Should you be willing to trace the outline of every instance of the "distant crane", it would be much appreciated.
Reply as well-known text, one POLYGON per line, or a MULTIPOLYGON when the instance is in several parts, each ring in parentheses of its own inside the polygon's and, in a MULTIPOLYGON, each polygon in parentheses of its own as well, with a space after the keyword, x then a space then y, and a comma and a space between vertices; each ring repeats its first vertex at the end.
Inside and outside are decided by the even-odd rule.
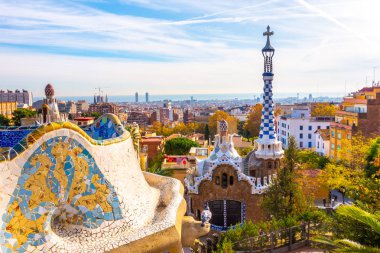
MULTIPOLYGON (((99 100, 98 100, 99 102, 101 95, 102 97, 103 90, 101 89, 110 88, 108 87, 103 87, 105 86, 101 87, 100 86, 98 87, 93 88, 95 89, 94 102, 95 104, 96 102, 95 98, 96 94, 96 90, 98 90, 98 94, 97 96, 99 100)), ((107 99, 108 101, 108 98, 107 99)))

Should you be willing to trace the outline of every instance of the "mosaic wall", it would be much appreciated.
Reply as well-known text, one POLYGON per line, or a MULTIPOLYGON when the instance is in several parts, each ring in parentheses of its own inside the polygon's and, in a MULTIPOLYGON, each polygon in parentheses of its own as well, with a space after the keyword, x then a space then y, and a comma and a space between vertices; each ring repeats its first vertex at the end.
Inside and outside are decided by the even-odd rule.
POLYGON ((35 128, 28 128, 22 127, 16 128, 12 127, 8 127, 6 128, 0 128, 0 147, 12 147, 15 145, 27 135, 35 128))
POLYGON ((105 221, 118 220, 122 218, 119 200, 112 185, 108 182, 100 171, 91 154, 80 144, 74 139, 64 136, 50 139, 37 148, 25 163, 6 211, 2 218, 3 224, 0 231, 0 243, 2 252, 24 252, 29 245, 37 246, 45 243, 48 239, 48 230, 52 221, 68 224, 79 225, 89 228, 97 228, 105 221))
POLYGON ((93 124, 91 126, 84 128, 84 131, 92 138, 96 140, 101 140, 113 138, 117 137, 121 135, 123 131, 121 128, 114 124, 114 122, 108 117, 102 117, 93 124))

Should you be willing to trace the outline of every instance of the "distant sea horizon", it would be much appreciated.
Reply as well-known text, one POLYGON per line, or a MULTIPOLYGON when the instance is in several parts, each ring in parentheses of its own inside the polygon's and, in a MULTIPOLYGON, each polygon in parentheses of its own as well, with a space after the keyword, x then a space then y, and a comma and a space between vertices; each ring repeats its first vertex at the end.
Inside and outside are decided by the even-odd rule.
MULTIPOLYGON (((149 94, 149 102, 157 102, 165 100, 180 101, 191 100, 192 97, 195 100, 251 100, 262 96, 258 93, 238 93, 236 94, 156 94, 149 94)), ((135 102, 135 95, 109 95, 107 101, 116 103, 129 102, 135 102)), ((72 101, 85 100, 91 104, 94 100, 94 96, 55 96, 59 100, 68 101, 72 101)), ((322 97, 328 97, 335 98, 344 96, 344 93, 321 93, 317 94, 309 93, 298 93, 301 100, 305 97, 309 97, 309 94, 312 94, 313 98, 322 97)), ((281 99, 291 97, 297 97, 297 93, 274 93, 274 99, 281 99)), ((145 93, 139 96, 139 102, 145 102, 145 93)), ((34 97, 33 101, 37 101, 43 99, 43 97, 34 97)))

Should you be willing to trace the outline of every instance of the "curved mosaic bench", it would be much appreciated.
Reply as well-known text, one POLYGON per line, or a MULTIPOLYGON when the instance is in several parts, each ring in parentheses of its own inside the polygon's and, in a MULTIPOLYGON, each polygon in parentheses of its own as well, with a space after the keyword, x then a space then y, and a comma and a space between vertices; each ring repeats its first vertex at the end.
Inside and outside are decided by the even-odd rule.
POLYGON ((0 216, 0 246, 1 252, 125 252, 157 252, 168 249, 174 252, 181 252, 181 231, 182 219, 186 208, 183 197, 183 187, 178 180, 142 172, 129 134, 122 126, 118 118, 111 114, 105 114, 92 125, 83 129, 69 122, 48 124, 35 129, 10 149, 2 154, 0 164, 0 216))

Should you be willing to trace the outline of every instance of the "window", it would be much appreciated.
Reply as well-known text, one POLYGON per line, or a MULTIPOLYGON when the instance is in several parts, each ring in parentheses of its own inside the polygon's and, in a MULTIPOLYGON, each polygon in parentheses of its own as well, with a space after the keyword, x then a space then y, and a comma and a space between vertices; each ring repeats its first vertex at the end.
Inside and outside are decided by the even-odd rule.
POLYGON ((317 129, 321 129, 321 126, 317 126, 317 129))
POLYGON ((351 135, 349 134, 347 134, 347 139, 351 139, 351 135))
POLYGON ((320 147, 319 143, 320 144, 318 141, 317 146, 318 150, 320 147))
POLYGON ((271 169, 272 168, 272 164, 269 160, 268 165, 268 169, 271 169))
POLYGON ((234 181, 234 180, 233 176, 230 176, 229 181, 230 185, 233 185, 234 181))
POLYGON ((335 144, 331 144, 331 149, 334 150, 335 148, 335 144))
POLYGON ((300 142, 299 144, 300 148, 303 148, 303 142, 300 142))
POLYGON ((303 130, 303 126, 301 124, 300 126, 300 130, 303 130))
POLYGON ((220 177, 218 176, 216 176, 215 181, 216 185, 220 185, 220 177))
POLYGON ((308 134, 308 139, 311 139, 312 138, 312 134, 308 134))
POLYGON ((303 135, 302 132, 299 136, 300 139, 303 139, 303 135))
POLYGON ((308 142, 308 148, 312 148, 312 142, 308 142))
POLYGON ((310 130, 312 130, 312 126, 308 126, 308 130, 312 131, 310 130))
POLYGON ((227 175, 228 174, 224 173, 222 175, 222 188, 227 188, 227 175))
POLYGON ((338 133, 337 136, 338 140, 342 139, 341 138, 341 133, 338 133))
POLYGON ((331 131, 331 135, 333 139, 335 136, 335 132, 333 131, 331 131))
POLYGON ((330 126, 327 126, 326 129, 330 129, 330 126))
POLYGON ((193 213, 194 213, 192 202, 192 198, 190 196, 189 200, 190 204, 190 212, 193 213))
POLYGON ((341 150, 341 146, 339 145, 337 145, 337 150, 341 150))

